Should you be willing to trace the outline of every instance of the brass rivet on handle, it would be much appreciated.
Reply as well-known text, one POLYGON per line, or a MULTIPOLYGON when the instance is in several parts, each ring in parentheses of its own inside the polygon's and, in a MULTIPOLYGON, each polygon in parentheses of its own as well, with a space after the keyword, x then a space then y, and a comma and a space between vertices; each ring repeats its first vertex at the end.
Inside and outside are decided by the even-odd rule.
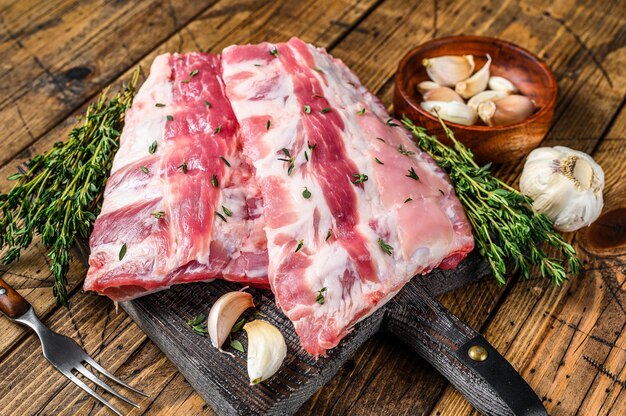
POLYGON ((473 345, 475 346, 471 346, 468 350, 468 355, 473 361, 477 361, 480 362, 484 361, 488 358, 488 354, 487 350, 483 347, 478 345, 473 345))

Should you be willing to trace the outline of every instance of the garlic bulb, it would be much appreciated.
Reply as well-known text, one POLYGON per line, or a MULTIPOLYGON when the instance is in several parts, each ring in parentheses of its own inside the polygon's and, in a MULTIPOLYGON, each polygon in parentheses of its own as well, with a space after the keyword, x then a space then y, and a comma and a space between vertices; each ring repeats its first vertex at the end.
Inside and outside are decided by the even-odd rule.
POLYGON ((420 94, 423 95, 428 91, 440 87, 440 85, 435 82, 431 81, 422 81, 424 82, 420 82, 417 86, 417 89, 420 94))
POLYGON ((243 291, 227 292, 219 298, 211 308, 207 321, 207 330, 213 346, 221 350, 221 347, 230 334, 231 330, 243 312, 249 308, 254 307, 254 303, 251 294, 243 291))
POLYGON ((487 61, 483 67, 470 77, 460 82, 455 85, 455 91, 463 97, 467 99, 486 89, 489 79, 491 59, 490 55, 487 54, 487 61))
POLYGON ((519 92, 519 91, 512 82, 505 78, 497 76, 489 77, 488 85, 489 89, 496 91, 500 91, 504 92, 508 94, 514 94, 519 92))
POLYGON ((604 173, 602 169, 590 156, 585 153, 560 146, 552 148, 546 147, 533 150, 527 158, 520 180, 520 191, 525 195, 533 199, 533 209, 548 216, 554 223, 554 227, 558 230, 567 232, 574 231, 589 225, 599 217, 603 206, 604 173))
POLYGON ((441 86, 454 87, 457 83, 470 77, 474 69, 474 60, 472 55, 465 55, 463 56, 445 56, 423 59, 422 63, 425 68, 430 79, 441 86))
POLYGON ((243 328, 247 332, 248 341, 247 369, 251 385, 257 384, 267 379, 276 373, 282 364, 286 356, 287 348, 283 335, 274 325, 262 320, 255 320, 245 324, 243 328))
POLYGON ((475 95, 469 100, 468 99, 467 105, 471 107, 477 111, 478 106, 481 102, 488 101, 494 101, 506 97, 508 94, 502 91, 497 91, 487 90, 479 93, 475 95))
POLYGON ((423 95, 424 101, 443 101, 447 102, 454 101, 464 103, 463 98, 453 90, 447 87, 439 87, 426 91, 423 95))
POLYGON ((419 105, 426 111, 436 116, 439 115, 444 120, 464 125, 472 125, 477 121, 478 115, 474 109, 462 103, 454 101, 453 102, 435 101, 425 101, 419 105))
POLYGON ((516 123, 526 119, 535 112, 535 107, 532 101, 528 97, 521 95, 508 95, 503 98, 493 101, 490 100, 481 102, 477 108, 478 114, 485 124, 492 126, 508 125, 516 123))

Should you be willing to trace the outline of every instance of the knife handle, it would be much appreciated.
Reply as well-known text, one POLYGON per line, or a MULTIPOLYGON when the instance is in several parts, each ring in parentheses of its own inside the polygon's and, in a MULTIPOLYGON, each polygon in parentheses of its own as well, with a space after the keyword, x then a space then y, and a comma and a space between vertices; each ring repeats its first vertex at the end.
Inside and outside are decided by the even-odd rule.
POLYGON ((1 278, 0 279, 0 311, 12 319, 15 319, 25 314, 30 307, 30 305, 23 297, 1 278))
POLYGON ((424 283, 413 279, 390 303, 387 316, 387 329, 408 344, 452 383, 461 394, 480 412, 487 415, 547 416, 547 412, 536 394, 505 358, 501 355, 479 334, 451 313, 432 296, 424 283))

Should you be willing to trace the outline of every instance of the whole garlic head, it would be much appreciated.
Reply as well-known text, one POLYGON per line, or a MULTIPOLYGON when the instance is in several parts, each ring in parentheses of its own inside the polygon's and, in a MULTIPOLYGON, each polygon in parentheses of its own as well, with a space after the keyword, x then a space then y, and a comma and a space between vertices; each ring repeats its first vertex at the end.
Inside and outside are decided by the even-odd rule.
POLYGON ((547 147, 534 149, 527 158, 520 180, 520 191, 525 195, 533 199, 533 209, 548 216, 554 223, 555 229, 566 232, 574 231, 589 225, 599 217, 603 206, 604 173, 602 169, 590 156, 585 153, 561 146, 551 148, 547 147))

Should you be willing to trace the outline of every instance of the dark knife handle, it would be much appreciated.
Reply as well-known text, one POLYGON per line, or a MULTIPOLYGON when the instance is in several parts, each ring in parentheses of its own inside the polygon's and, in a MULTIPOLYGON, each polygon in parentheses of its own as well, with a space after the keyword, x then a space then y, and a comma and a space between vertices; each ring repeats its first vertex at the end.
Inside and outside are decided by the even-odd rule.
POLYGON ((0 311, 10 318, 14 319, 20 317, 29 309, 30 305, 23 297, 1 278, 0 279, 0 311))
POLYGON ((546 416, 547 412, 536 394, 505 358, 501 355, 479 334, 451 313, 431 296, 424 284, 414 279, 389 303, 387 329, 408 344, 451 382, 477 410, 486 415, 546 416))

